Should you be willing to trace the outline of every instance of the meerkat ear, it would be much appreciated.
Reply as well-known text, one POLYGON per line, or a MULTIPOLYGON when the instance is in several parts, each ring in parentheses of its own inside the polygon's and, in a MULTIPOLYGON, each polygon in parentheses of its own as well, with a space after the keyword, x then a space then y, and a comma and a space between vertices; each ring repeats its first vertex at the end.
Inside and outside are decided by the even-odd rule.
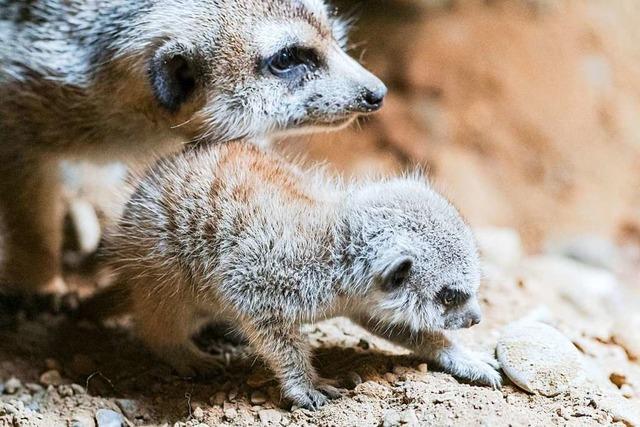
POLYGON ((410 274, 414 261, 412 257, 405 255, 399 255, 394 257, 384 270, 380 277, 382 288, 387 291, 391 291, 400 287, 403 285, 410 274))
POLYGON ((170 43, 159 48, 151 61, 149 71, 151 86, 154 94, 159 103, 165 108, 171 112, 177 112, 185 101, 190 97, 194 90, 196 85, 196 75, 188 50, 183 45, 170 43))

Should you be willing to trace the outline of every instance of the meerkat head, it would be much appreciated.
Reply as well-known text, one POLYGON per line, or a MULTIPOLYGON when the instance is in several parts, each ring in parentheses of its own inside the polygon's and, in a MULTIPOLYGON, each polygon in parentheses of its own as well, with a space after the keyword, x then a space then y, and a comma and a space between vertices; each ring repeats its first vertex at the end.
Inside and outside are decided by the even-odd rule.
POLYGON ((351 195, 349 217, 349 266, 345 266, 349 280, 358 285, 360 302, 372 318, 408 328, 412 331, 465 328, 480 322, 481 314, 477 299, 477 292, 481 277, 478 253, 472 232, 452 205, 420 179, 395 179, 387 182, 373 184, 362 187, 351 195))
POLYGON ((203 0, 199 2, 164 0, 155 4, 153 38, 148 73, 153 94, 158 104, 168 112, 188 118, 191 125, 196 126, 201 137, 214 135, 220 139, 228 140, 246 137, 283 134, 336 128, 347 124, 358 116, 376 111, 381 107, 386 91, 385 85, 345 52, 346 26, 322 0, 203 0))

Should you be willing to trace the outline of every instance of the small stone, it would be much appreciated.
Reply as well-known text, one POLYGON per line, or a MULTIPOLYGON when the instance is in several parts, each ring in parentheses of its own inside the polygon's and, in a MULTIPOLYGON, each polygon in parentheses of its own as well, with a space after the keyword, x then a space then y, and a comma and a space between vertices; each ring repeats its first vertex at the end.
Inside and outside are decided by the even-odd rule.
POLYGON ((260 405, 264 404, 267 400, 266 396, 263 392, 258 390, 253 392, 250 399, 251 403, 255 405, 260 405))
POLYGON ((363 382, 361 377, 357 372, 351 371, 346 375, 345 380, 345 386, 349 389, 353 389, 355 388, 363 382))
POLYGON ((119 413, 109 409, 99 409, 96 413, 95 417, 97 422, 97 427, 125 427, 125 422, 124 417, 119 413))
POLYGON ((224 417, 228 420, 232 420, 236 418, 237 416, 237 410, 234 405, 228 402, 224 402, 223 407, 223 411, 224 417))
POLYGON ((280 424, 282 417, 281 413, 274 409, 267 409, 265 410, 261 410, 258 412, 258 416, 263 426, 267 426, 280 424))
POLYGON ((69 427, 95 427, 95 421, 93 416, 89 413, 85 411, 74 413, 69 423, 69 427))
POLYGON ((203 419, 205 415, 203 409, 199 406, 195 408, 192 413, 193 417, 198 420, 202 420, 203 419))
POLYGON ((417 370, 422 373, 427 373, 428 371, 428 365, 426 363, 422 363, 417 366, 417 370))
POLYGON ((14 377, 12 377, 4 383, 5 393, 8 394, 15 394, 22 386, 22 384, 20 380, 14 377))
POLYGON ((527 321, 520 321, 507 325, 497 343, 497 356, 501 366, 506 375, 520 388, 531 393, 552 397, 566 391, 572 386, 583 380, 585 376, 581 361, 581 355, 574 345, 562 334, 551 326, 539 322, 527 321))
POLYGON ((229 391, 228 397, 231 402, 235 401, 238 393, 238 391, 237 389, 233 389, 229 391))
POLYGON ((210 400, 211 404, 219 406, 222 406, 223 404, 226 400, 226 393, 223 391, 218 391, 220 392, 215 393, 210 400))
POLYGON ((50 370, 43 373, 40 377, 40 383, 46 386, 57 386, 62 384, 63 380, 58 370, 50 370))
POLYGON ((614 372, 610 374, 609 378, 611 382, 619 388, 620 388, 627 383, 627 379, 625 375, 614 372))
POLYGON ((389 372, 388 372, 383 375, 384 380, 391 384, 394 384, 398 379, 395 375, 389 372))
POLYGON ((207 405, 204 402, 196 400, 192 400, 194 401, 191 401, 190 406, 192 412, 196 410, 196 408, 200 407, 201 408, 207 405))
POLYGON ((78 395, 85 394, 86 392, 87 391, 83 387, 78 384, 74 384, 71 384, 71 388, 73 389, 75 394, 78 395))
POLYGON ((59 395, 63 397, 72 397, 74 394, 74 392, 70 385, 59 385, 57 389, 59 395))
POLYGON ((622 394, 625 398, 631 399, 631 398, 635 397, 635 393, 632 387, 628 384, 623 384, 620 388, 620 390, 622 394))

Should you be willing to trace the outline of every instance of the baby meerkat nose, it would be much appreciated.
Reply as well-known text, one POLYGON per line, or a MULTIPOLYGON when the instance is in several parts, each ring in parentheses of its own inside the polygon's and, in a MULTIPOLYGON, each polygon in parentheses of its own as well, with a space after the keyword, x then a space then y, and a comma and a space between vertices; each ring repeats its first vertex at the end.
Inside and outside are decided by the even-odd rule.
POLYGON ((361 103, 361 110, 364 112, 372 112, 376 111, 381 108, 384 98, 387 93, 387 89, 385 85, 380 85, 374 88, 365 88, 362 93, 360 101, 361 103))
POLYGON ((476 313, 473 313, 469 318, 467 327, 471 327, 475 325, 480 323, 481 319, 481 315, 476 313))

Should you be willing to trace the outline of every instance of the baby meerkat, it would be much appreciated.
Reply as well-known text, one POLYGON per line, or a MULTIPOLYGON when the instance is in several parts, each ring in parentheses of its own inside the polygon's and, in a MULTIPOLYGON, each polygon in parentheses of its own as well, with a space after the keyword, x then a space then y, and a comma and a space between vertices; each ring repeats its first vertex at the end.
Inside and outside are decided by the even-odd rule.
POLYGON ((386 92, 384 84, 345 53, 346 30, 344 22, 321 0, 0 0, 0 213, 5 224, 2 281, 26 291, 65 288, 60 273, 62 213, 57 162, 65 158, 102 161, 137 161, 179 149, 186 142, 195 140, 216 142, 333 128, 345 125, 357 116, 379 110, 386 92))
POLYGON ((106 251, 118 273, 118 284, 101 297, 125 290, 138 335, 152 350, 183 374, 201 373, 215 365, 211 357, 198 349, 191 338, 206 321, 228 322, 242 334, 276 374, 281 383, 283 394, 301 407, 316 409, 337 391, 316 375, 309 356, 309 345, 301 335, 299 324, 344 315, 373 333, 406 347, 461 379, 497 387, 502 383, 495 360, 466 350, 444 335, 443 330, 472 327, 482 317, 476 296, 481 276, 478 254, 472 233, 454 207, 420 178, 397 178, 382 182, 345 185, 326 178, 320 171, 305 172, 274 155, 242 142, 188 151, 157 163, 139 183, 118 226, 107 235, 106 251))

